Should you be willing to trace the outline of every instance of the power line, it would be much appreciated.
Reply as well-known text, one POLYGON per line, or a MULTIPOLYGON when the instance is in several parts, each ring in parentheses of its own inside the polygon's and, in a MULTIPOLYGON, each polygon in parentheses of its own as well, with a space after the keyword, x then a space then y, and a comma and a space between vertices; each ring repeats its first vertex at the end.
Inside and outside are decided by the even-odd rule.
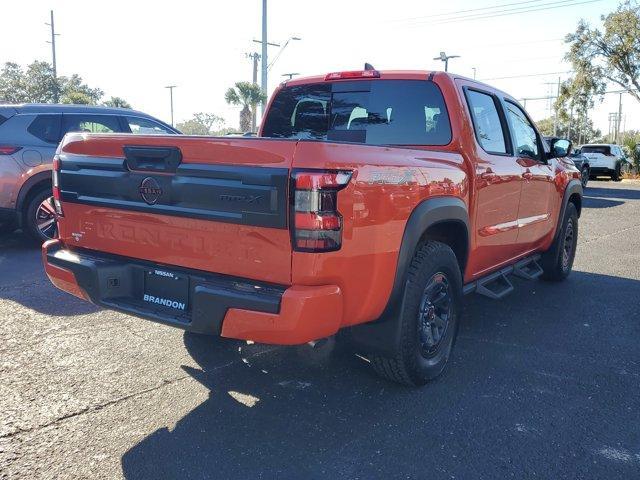
POLYGON ((533 8, 522 9, 520 8, 493 12, 486 14, 473 15, 453 18, 454 19, 448 19, 433 23, 435 25, 454 23, 493 18, 533 12, 543 11, 574 6, 578 5, 598 2, 604 0, 590 0, 578 2, 574 0, 559 0, 561 1, 551 2, 546 4, 542 4, 533 8))
POLYGON ((535 6, 537 8, 521 7, 517 8, 471 15, 466 15, 434 21, 416 22, 407 26, 434 25, 439 25, 477 20, 488 19, 499 17, 515 15, 525 13, 543 11, 587 4, 603 1, 604 0, 589 0, 577 2, 574 0, 559 0, 561 1, 552 2, 535 6), (573 3, 566 3, 568 2, 575 2, 573 3), (559 5, 558 3, 563 3, 559 5))
POLYGON ((565 71, 561 72, 550 72, 546 73, 526 74, 510 76, 498 77, 480 79, 480 81, 500 80, 507 79, 524 78, 528 77, 532 77, 552 75, 557 75, 562 74, 573 73, 573 71, 565 71))
POLYGON ((440 17, 445 16, 451 16, 463 13, 479 11, 516 5, 535 3, 538 3, 544 0, 528 0, 526 1, 521 1, 484 7, 478 8, 461 10, 449 12, 409 18, 393 20, 391 21, 398 21, 400 22, 410 20, 414 20, 426 18, 440 17))

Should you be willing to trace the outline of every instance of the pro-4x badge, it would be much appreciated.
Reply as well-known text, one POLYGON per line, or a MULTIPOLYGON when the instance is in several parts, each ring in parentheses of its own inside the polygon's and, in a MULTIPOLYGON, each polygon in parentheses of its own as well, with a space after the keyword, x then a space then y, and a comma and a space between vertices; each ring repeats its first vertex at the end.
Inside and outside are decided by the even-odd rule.
POLYGON ((147 204, 152 205, 156 203, 163 192, 160 186, 156 180, 151 177, 146 177, 142 182, 139 188, 139 192, 142 198, 147 204))

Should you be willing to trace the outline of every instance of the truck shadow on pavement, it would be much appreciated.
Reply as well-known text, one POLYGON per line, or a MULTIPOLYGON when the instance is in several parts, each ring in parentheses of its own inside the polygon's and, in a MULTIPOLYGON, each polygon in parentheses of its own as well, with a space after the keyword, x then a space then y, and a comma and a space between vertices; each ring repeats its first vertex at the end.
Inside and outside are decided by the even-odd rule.
MULTIPOLYGON (((565 422, 567 397, 572 399, 571 411, 587 408, 595 416, 589 419, 601 441, 620 441, 620 426, 604 427, 611 396, 622 393, 593 387, 593 379, 615 368, 625 358, 610 358, 606 367, 591 365, 593 356, 606 355, 609 344, 616 344, 616 356, 635 355, 630 331, 640 332, 633 299, 640 298, 640 284, 637 280, 575 271, 563 285, 538 282, 519 285, 516 293, 499 303, 480 297, 469 297, 451 364, 443 377, 421 389, 405 388, 376 378, 366 362, 349 350, 332 344, 315 351, 308 347, 274 347, 254 345, 184 333, 184 345, 199 368, 182 366, 185 372, 209 391, 207 399, 177 422, 174 428, 158 428, 125 453, 120 462, 126 479, 179 478, 394 478, 424 478, 424 464, 438 463, 434 478, 447 478, 455 473, 465 479, 489 474, 489 478, 500 478, 516 465, 551 476, 547 458, 565 455, 574 459, 573 474, 609 472, 632 467, 602 463, 594 466, 594 431, 589 428, 576 430, 573 422, 565 422), (605 335, 594 332, 602 321, 601 310, 605 298, 612 306, 605 335), (570 309, 567 302, 570 298, 577 304, 570 309), (448 453, 446 458, 437 453, 444 448, 448 453)), ((612 383, 625 389, 636 382, 635 373, 619 378, 612 373, 612 383)), ((184 396, 194 388, 184 386, 184 396)))
POLYGON ((640 189, 611 188, 607 188, 603 186, 595 186, 597 187, 588 186, 584 191, 583 204, 585 208, 609 208, 621 205, 625 203, 625 200, 640 200, 640 189))

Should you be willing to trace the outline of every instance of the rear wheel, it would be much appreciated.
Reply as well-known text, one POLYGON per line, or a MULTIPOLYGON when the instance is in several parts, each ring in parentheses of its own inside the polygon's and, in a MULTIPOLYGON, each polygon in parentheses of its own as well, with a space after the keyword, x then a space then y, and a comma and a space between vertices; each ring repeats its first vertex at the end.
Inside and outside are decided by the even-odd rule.
POLYGON ((574 203, 568 203, 560 230, 551 248, 543 254, 541 263, 543 270, 543 279, 551 281, 563 281, 571 272, 576 252, 578 232, 578 219, 577 210, 574 203))
POLYGON ((622 180, 622 174, 621 165, 619 164, 617 164, 611 176, 611 179, 616 182, 618 182, 622 180))
POLYGON ((589 168, 585 166, 582 170, 581 173, 581 178, 582 188, 586 188, 590 177, 589 172, 589 168))
POLYGON ((422 385, 435 378, 443 372, 451 352, 457 331, 461 305, 462 289, 462 277, 456 257, 451 248, 441 242, 429 241, 419 247, 412 261, 405 286, 404 299, 399 319, 401 332, 400 343, 393 357, 373 355, 370 360, 376 372, 389 380, 413 386, 422 385))
POLYGON ((41 243, 47 240, 58 237, 57 224, 55 213, 51 199, 51 192, 48 188, 37 193, 30 198, 24 213, 23 224, 25 232, 36 242, 41 243))

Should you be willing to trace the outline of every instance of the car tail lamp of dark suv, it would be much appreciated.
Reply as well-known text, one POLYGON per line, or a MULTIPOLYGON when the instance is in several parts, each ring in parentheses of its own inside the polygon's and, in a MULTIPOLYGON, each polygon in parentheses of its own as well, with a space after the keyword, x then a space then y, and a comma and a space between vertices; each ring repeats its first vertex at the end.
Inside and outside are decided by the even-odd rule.
POLYGON ((19 146, 9 145, 0 144, 0 155, 11 155, 15 153, 16 153, 22 149, 23 148, 19 146))
POLYGON ((52 187, 54 208, 56 213, 59 217, 63 217, 64 215, 61 202, 61 195, 59 181, 59 176, 61 168, 61 162, 57 154, 53 159, 52 170, 52 187))
POLYGON ((351 178, 352 172, 348 171, 318 170, 297 170, 292 173, 292 203, 291 230, 293 247, 294 251, 309 252, 325 252, 339 250, 342 242, 342 232, 343 226, 342 217, 338 211, 337 199, 339 191, 347 186, 351 178))

